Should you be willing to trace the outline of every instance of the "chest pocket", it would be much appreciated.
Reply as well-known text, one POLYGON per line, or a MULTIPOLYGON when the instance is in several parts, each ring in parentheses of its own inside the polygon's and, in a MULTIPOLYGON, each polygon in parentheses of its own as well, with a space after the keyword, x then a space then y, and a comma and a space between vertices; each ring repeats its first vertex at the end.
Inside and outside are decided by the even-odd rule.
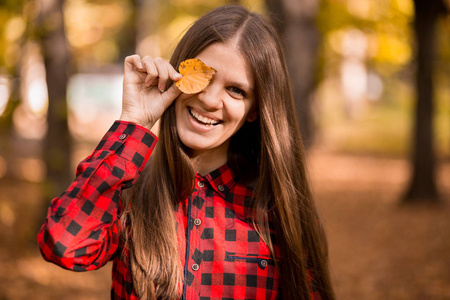
POLYGON ((279 278, 269 248, 259 236, 248 216, 252 214, 247 213, 244 205, 237 205, 242 201, 224 201, 220 198, 215 198, 215 202, 210 214, 206 213, 205 226, 201 233, 202 239, 200 252, 203 252, 203 259, 199 270, 202 272, 201 277, 200 299, 204 297, 210 299, 276 299, 279 285, 279 278))
POLYGON ((234 262, 235 261, 244 261, 248 263, 252 263, 257 265, 260 269, 264 270, 265 269, 269 266, 274 266, 275 264, 273 259, 269 256, 264 255, 246 254, 233 253, 229 252, 225 252, 225 260, 228 261, 234 262))
MULTIPOLYGON (((269 299, 276 296, 278 288, 278 275, 276 271, 275 264, 268 247, 259 236, 252 223, 240 215, 226 208, 225 233, 224 231, 225 241, 223 248, 223 272, 233 280, 227 283, 231 285, 245 287, 245 299, 255 299, 261 297, 260 291, 265 290, 263 298, 269 299)), ((227 290, 226 281, 224 279, 224 291, 227 290)), ((233 287, 234 293, 236 293, 236 287, 233 287)))

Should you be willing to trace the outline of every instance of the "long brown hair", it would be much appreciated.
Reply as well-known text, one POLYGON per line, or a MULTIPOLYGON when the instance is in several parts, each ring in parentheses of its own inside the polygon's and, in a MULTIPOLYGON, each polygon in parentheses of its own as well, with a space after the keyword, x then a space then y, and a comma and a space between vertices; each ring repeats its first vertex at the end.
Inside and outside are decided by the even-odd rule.
MULTIPOLYGON (((229 150, 229 163, 236 173, 247 179, 257 176, 253 206, 260 217, 251 216, 256 229, 273 253, 273 243, 269 229, 269 221, 277 237, 277 243, 282 249, 281 262, 276 262, 281 276, 280 290, 284 299, 309 299, 308 268, 313 272, 314 288, 320 292, 322 299, 334 299, 328 269, 326 241, 309 188, 306 174, 304 152, 295 114, 293 100, 281 44, 273 27, 259 15, 252 13, 239 5, 220 7, 203 16, 192 25, 176 47, 170 62, 176 69, 182 60, 195 57, 206 47, 214 43, 235 42, 251 69, 255 80, 255 96, 259 113, 258 120, 244 125, 231 139, 229 150)), ((185 148, 177 136, 175 113, 173 104, 161 117, 159 141, 150 161, 135 186, 124 194, 125 209, 122 218, 126 248, 130 255, 135 290, 142 299, 178 299, 182 280, 181 267, 177 244, 174 207, 192 192, 195 173, 185 148)))

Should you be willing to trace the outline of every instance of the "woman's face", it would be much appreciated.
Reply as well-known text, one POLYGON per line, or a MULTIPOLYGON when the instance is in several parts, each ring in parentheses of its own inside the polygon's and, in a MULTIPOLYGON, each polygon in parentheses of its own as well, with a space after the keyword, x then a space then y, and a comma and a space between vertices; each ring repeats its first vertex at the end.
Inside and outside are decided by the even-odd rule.
POLYGON ((215 43, 204 49, 197 57, 210 67, 214 68, 216 72, 210 84, 201 92, 197 94, 181 94, 175 102, 176 120, 178 135, 184 145, 191 149, 194 156, 213 150, 217 154, 226 156, 230 139, 242 126, 247 121, 254 121, 257 117, 254 95, 254 79, 248 66, 242 55, 232 43, 215 43))

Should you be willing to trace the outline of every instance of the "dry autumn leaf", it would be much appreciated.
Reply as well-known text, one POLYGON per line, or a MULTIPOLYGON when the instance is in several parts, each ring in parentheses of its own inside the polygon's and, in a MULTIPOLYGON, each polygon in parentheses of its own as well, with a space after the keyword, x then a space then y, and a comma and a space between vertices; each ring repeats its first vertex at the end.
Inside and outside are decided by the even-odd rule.
POLYGON ((176 82, 177 87, 185 94, 194 94, 200 92, 207 87, 215 73, 214 69, 206 65, 199 59, 188 59, 180 63, 179 69, 179 73, 184 76, 180 80, 176 82))

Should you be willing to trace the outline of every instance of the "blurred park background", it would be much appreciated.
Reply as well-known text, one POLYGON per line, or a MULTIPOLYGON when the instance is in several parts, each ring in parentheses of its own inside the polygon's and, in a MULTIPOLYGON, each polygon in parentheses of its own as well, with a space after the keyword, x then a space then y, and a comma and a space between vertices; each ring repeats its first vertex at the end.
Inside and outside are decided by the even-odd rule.
POLYGON ((338 299, 450 299, 450 0, 179 0, 0 0, 0 299, 109 299, 110 265, 97 272, 73 273, 42 261, 35 240, 36 232, 43 221, 49 201, 63 191, 74 177, 77 162, 89 154, 112 123, 120 115, 121 99, 122 63, 125 56, 135 53, 168 58, 184 30, 199 16, 222 4, 239 3, 272 19, 283 39, 302 132, 308 151, 308 163, 314 192, 328 235, 332 278, 338 299))

